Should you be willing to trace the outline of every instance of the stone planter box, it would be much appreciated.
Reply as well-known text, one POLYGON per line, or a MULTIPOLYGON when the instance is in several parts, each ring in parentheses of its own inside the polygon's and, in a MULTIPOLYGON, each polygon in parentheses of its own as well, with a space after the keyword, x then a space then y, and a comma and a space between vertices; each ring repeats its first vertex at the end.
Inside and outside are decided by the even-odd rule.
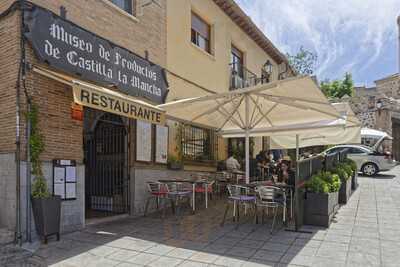
POLYGON ((358 173, 359 172, 355 171, 352 176, 351 179, 351 188, 353 191, 357 189, 358 185, 358 173))
POLYGON ((351 178, 345 181, 342 181, 341 186, 339 192, 339 204, 347 204, 349 197, 350 199, 351 193, 352 180, 351 178))
POLYGON ((173 170, 182 170, 183 168, 183 164, 181 163, 176 163, 174 162, 172 163, 173 162, 167 164, 168 169, 173 170))
POLYGON ((314 193, 306 192, 306 198, 304 202, 304 223, 308 225, 312 225, 319 226, 328 227, 332 221, 334 215, 337 211, 339 207, 338 203, 338 199, 339 195, 338 192, 330 193, 314 193))

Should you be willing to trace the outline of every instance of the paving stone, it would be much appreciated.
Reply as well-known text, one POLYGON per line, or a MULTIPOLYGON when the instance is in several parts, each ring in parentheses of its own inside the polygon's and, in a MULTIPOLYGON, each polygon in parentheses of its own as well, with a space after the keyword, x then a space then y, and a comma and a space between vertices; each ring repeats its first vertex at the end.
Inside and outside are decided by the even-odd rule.
POLYGON ((190 260, 200 262, 208 263, 212 263, 221 255, 211 253, 203 252, 197 252, 188 259, 190 260))
POLYGON ((311 266, 313 262, 314 258, 313 256, 307 256, 303 255, 293 254, 288 253, 283 256, 280 261, 281 263, 298 265, 305 266, 311 266))
POLYGON ((309 247, 295 246, 291 246, 287 251, 286 253, 291 254, 295 254, 307 256, 315 256, 318 250, 318 248, 316 247, 309 247))
POLYGON ((212 266, 208 264, 203 262, 199 262, 186 260, 187 261, 185 261, 178 266, 181 267, 207 267, 212 266))
POLYGON ((162 244, 158 244, 158 245, 151 247, 145 251, 145 252, 158 255, 164 255, 176 248, 175 247, 167 245, 162 244))
POLYGON ((264 250, 259 250, 253 255, 252 259, 256 259, 265 260, 273 262, 279 262, 282 257, 284 254, 284 252, 279 252, 264 250))
POLYGON ((263 246, 265 242, 263 241, 254 240, 248 239, 243 239, 237 243, 237 246, 247 247, 255 249, 257 249, 263 246))
POLYGON ((238 267, 245 266, 245 265, 247 262, 248 258, 238 258, 226 256, 219 256, 215 262, 213 263, 216 265, 234 267, 238 267))
POLYGON ((344 260, 334 259, 331 258, 331 259, 323 257, 314 257, 313 261, 311 265, 313 267, 344 267, 346 266, 346 262, 344 260))
POLYGON ((245 247, 236 246, 226 251, 226 254, 229 255, 237 257, 249 258, 254 255, 256 251, 254 248, 251 248, 245 247))
POLYGON ((285 252, 289 249, 290 245, 283 244, 277 243, 271 241, 266 243, 265 243, 262 248, 263 250, 274 251, 281 252, 285 252))
POLYGON ((131 258, 132 258, 140 253, 141 252, 132 251, 130 250, 120 249, 115 252, 111 254, 106 256, 106 258, 108 258, 112 260, 121 261, 126 261, 131 258))
POLYGON ((151 254, 147 253, 139 253, 138 255, 134 256, 133 257, 126 260, 128 262, 140 265, 147 265, 151 263, 151 262, 156 260, 161 257, 158 255, 151 254))
POLYGON ((347 265, 352 266, 357 266, 355 265, 362 266, 380 266, 380 256, 378 255, 368 254, 356 252, 349 252, 347 259, 347 265))
POLYGON ((187 259, 191 257, 195 252, 195 251, 187 249, 181 248, 176 248, 174 249, 165 255, 168 256, 183 259, 187 259))
POLYGON ((155 267, 170 267, 177 266, 184 261, 181 259, 174 258, 170 257, 161 256, 161 257, 154 261, 153 261, 146 265, 146 266, 155 267))

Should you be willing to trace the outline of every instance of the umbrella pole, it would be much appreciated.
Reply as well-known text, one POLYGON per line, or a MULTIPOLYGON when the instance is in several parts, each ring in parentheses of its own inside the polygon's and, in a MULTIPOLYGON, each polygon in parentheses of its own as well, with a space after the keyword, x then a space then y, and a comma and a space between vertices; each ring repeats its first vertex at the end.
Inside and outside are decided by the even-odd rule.
POLYGON ((250 123, 249 118, 250 112, 249 101, 249 97, 246 93, 245 98, 245 121, 246 125, 245 134, 245 173, 246 184, 249 184, 250 180, 250 167, 249 148, 250 144, 249 139, 249 131, 250 123))
POLYGON ((250 131, 246 130, 245 139, 245 165, 246 163, 245 170, 246 180, 246 184, 249 184, 250 180, 250 173, 249 150, 249 144, 250 146, 249 137, 249 132, 250 131))
POLYGON ((299 227, 298 222, 299 203, 298 192, 298 187, 297 185, 299 181, 299 136, 300 135, 296 134, 296 165, 295 184, 295 214, 294 212, 295 218, 295 230, 297 233, 299 227))

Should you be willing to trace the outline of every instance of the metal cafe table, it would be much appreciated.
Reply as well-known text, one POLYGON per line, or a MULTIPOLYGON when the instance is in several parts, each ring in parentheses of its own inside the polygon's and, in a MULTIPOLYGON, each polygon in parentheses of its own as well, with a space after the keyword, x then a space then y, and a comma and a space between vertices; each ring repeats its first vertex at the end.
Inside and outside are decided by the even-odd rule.
POLYGON ((208 208, 208 189, 209 181, 208 181, 205 179, 194 179, 176 178, 172 178, 170 179, 163 179, 157 180, 161 183, 187 183, 192 184, 192 206, 193 214, 195 211, 195 199, 196 189, 196 185, 202 185, 204 186, 205 194, 205 207, 208 208))

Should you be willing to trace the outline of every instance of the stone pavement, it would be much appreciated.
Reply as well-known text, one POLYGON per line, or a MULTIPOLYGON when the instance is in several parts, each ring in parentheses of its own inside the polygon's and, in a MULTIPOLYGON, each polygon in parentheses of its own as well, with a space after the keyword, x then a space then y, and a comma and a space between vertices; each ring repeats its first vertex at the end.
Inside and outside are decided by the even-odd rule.
POLYGON ((400 266, 400 166, 393 171, 373 178, 359 177, 360 187, 352 196, 349 203, 340 209, 330 229, 304 227, 312 233, 294 233, 281 230, 270 236, 268 225, 254 225, 251 221, 242 223, 238 228, 230 221, 223 227, 219 227, 224 207, 217 204, 192 216, 175 217, 169 214, 164 221, 157 216, 124 219, 119 221, 88 227, 83 231, 63 235, 60 242, 50 241, 48 245, 42 245, 33 256, 28 256, 21 260, 10 260, 2 263, 0 258, 0 266, 40 266, 35 264, 41 262, 43 266, 51 265, 56 266, 163 266, 285 266, 400 266))

